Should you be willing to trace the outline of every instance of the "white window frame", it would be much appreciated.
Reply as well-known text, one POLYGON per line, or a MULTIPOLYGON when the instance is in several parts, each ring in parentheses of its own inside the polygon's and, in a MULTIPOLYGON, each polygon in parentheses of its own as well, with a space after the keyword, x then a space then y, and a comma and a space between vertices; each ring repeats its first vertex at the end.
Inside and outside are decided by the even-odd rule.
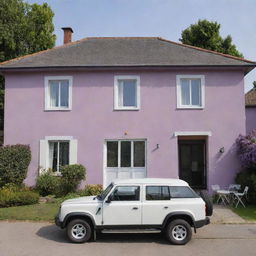
MULTIPOLYGON (((203 75, 177 75, 176 78, 176 82, 177 100, 177 108, 180 109, 203 109, 205 106, 205 76, 203 75), (181 79, 200 79, 201 81, 201 105, 185 105, 182 104, 181 87, 181 79)), ((191 96, 191 90, 190 92, 190 98, 191 96)))
POLYGON ((146 156, 147 158, 147 150, 146 152, 147 144, 147 140, 145 139, 107 139, 109 140, 105 140, 106 153, 105 168, 115 169, 114 168, 118 169, 129 168, 136 169, 146 168, 147 161, 146 156), (118 142, 118 166, 116 167, 107 167, 107 142, 118 142), (144 142, 145 144, 145 166, 141 167, 134 167, 134 142, 144 142), (121 142, 131 142, 131 160, 130 167, 121 167, 121 142))
MULTIPOLYGON (((46 76, 45 79, 45 111, 70 111, 72 108, 72 93, 73 81, 73 77, 71 76, 46 76), (69 84, 69 92, 68 107, 51 107, 50 104, 50 94, 49 85, 49 81, 53 81, 51 80, 68 80, 69 84)), ((59 96, 60 98, 60 93, 59 96)))
MULTIPOLYGON (((49 160, 50 159, 49 154, 49 142, 60 142, 65 141, 69 142, 69 164, 76 164, 77 162, 77 140, 72 137, 74 136, 45 136, 45 138, 44 140, 40 140, 40 165, 39 163, 40 169, 40 174, 44 172, 42 171, 49 170, 47 169, 51 168, 49 160)), ((61 172, 57 171, 56 173, 55 171, 55 175, 61 175, 61 172)))
POLYGON ((147 139, 143 138, 139 138, 141 139, 105 139, 103 146, 103 187, 105 188, 107 185, 107 172, 108 170, 112 170, 116 172, 120 172, 130 170, 135 172, 137 171, 139 172, 144 169, 145 177, 147 177, 147 167, 148 165, 147 160, 148 162, 147 153, 147 139), (123 141, 133 141, 133 143, 137 141, 144 141, 145 143, 145 166, 143 167, 132 167, 133 165, 133 144, 131 150, 132 151, 131 160, 131 167, 121 167, 121 150, 120 143, 123 141), (107 167, 107 142, 114 142, 112 141, 117 141, 118 143, 118 167, 107 167))
POLYGON ((121 76, 115 76, 114 79, 114 110, 139 110, 140 108, 140 78, 139 76, 131 75, 123 75, 121 76), (118 103, 118 81, 121 80, 136 80, 136 98, 137 106, 119 106, 118 103))

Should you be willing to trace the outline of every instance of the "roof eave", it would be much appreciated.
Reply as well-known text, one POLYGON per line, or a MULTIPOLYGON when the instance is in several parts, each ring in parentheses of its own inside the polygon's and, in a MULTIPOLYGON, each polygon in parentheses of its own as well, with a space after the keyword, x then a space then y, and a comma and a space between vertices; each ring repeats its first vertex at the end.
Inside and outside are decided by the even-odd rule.
POLYGON ((0 66, 0 72, 9 71, 35 70, 38 69, 102 69, 123 68, 228 68, 243 69, 246 75, 248 73, 256 67, 256 63, 252 64, 230 65, 163 65, 156 65, 152 64, 152 65, 143 64, 139 65, 130 64, 124 65, 90 65, 80 66, 82 65, 76 66, 36 66, 28 67, 24 66, 16 67, 0 66))

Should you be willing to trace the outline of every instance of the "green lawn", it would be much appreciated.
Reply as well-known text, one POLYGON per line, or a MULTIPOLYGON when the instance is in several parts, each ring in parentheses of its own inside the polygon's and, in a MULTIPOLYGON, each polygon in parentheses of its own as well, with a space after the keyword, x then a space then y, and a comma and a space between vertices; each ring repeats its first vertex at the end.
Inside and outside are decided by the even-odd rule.
POLYGON ((246 220, 251 220, 256 221, 256 205, 250 205, 245 208, 241 207, 231 209, 241 217, 245 219, 246 220))
POLYGON ((23 220, 44 221, 53 221, 55 216, 57 213, 60 203, 41 203, 39 204, 30 205, 24 206, 12 207, 4 208, 0 208, 0 220, 23 220))

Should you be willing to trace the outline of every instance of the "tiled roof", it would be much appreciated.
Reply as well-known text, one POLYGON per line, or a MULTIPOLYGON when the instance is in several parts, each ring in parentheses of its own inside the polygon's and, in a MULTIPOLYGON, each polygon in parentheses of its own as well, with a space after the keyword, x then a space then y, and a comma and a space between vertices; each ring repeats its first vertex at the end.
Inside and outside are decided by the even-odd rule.
POLYGON ((256 63, 248 60, 208 50, 174 42, 157 37, 109 37, 97 38, 93 37, 80 40, 61 46, 4 62, 0 64, 0 69, 35 68, 74 67, 115 67, 120 66, 124 67, 137 66, 199 66, 219 66, 246 67, 247 73, 254 68, 256 63))
POLYGON ((245 103, 246 107, 256 107, 256 88, 251 89, 249 92, 248 91, 245 95, 245 103))

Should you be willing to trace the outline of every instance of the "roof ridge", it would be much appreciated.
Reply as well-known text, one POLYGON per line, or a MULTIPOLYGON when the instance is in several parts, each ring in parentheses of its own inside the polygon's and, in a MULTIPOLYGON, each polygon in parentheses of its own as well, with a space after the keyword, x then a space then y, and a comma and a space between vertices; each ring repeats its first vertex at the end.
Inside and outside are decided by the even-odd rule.
POLYGON ((211 50, 198 47, 186 44, 176 42, 159 37, 158 38, 159 40, 174 44, 185 47, 190 48, 201 51, 206 52, 212 53, 218 55, 229 58, 242 61, 251 63, 255 64, 256 62, 243 58, 234 56, 232 55, 226 54, 211 50))

